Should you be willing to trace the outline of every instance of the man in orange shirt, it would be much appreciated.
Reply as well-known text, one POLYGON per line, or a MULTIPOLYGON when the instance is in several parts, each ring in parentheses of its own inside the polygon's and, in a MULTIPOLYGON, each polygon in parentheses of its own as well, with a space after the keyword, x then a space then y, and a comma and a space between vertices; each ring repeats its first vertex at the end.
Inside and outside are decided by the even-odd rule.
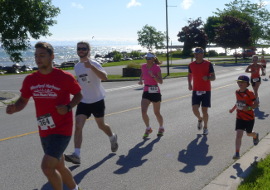
POLYGON ((203 125, 203 133, 205 135, 209 134, 208 133, 208 108, 211 107, 211 81, 214 81, 216 77, 215 76, 213 65, 210 62, 203 59, 204 54, 204 50, 200 47, 196 47, 194 53, 195 61, 189 64, 188 85, 189 90, 192 91, 192 109, 195 116, 197 117, 198 121, 197 127, 200 131, 201 130, 203 125), (199 110, 199 109, 201 105, 202 116, 199 110))

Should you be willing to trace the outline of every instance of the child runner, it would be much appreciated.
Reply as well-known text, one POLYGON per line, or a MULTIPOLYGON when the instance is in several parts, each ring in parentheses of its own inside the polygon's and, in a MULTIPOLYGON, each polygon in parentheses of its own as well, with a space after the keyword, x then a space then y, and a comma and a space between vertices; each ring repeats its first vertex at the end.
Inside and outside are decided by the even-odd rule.
POLYGON ((234 154, 233 159, 239 159, 240 157, 240 150, 243 134, 245 130, 247 135, 248 136, 253 137, 253 142, 256 146, 259 142, 259 133, 253 132, 253 128, 255 120, 254 112, 253 109, 254 109, 258 106, 258 102, 254 100, 256 100, 254 93, 247 88, 249 85, 249 77, 244 75, 242 75, 238 77, 237 83, 239 87, 239 89, 235 91, 236 97, 236 105, 231 109, 228 111, 231 113, 236 109, 237 109, 236 120, 236 128, 235 126, 236 133, 235 150, 236 148, 235 156, 234 154))

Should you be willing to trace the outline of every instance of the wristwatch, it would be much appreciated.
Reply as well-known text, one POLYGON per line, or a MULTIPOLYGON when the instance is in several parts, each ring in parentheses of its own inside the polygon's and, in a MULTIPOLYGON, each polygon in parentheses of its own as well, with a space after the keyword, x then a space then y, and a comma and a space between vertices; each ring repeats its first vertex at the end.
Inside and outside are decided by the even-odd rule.
POLYGON ((68 103, 66 106, 68 110, 69 113, 72 109, 72 108, 68 103))

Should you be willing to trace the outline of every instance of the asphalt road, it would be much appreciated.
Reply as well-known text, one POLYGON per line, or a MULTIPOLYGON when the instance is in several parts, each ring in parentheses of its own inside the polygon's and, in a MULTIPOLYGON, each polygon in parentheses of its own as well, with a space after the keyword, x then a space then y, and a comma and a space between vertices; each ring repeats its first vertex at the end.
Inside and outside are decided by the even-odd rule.
MULTIPOLYGON (((108 138, 99 130, 92 119, 87 121, 84 130, 84 139, 82 151, 82 164, 77 166, 67 163, 80 187, 85 190, 193 190, 200 190, 233 162, 235 131, 234 133, 235 113, 230 115, 228 110, 235 104, 235 97, 234 92, 237 88, 236 81, 238 75, 243 74, 246 66, 234 65, 227 66, 217 65, 215 67, 217 78, 212 84, 212 107, 209 111, 209 136, 202 136, 196 127, 197 122, 191 111, 191 94, 188 90, 186 78, 166 79, 161 86, 162 96, 162 104, 161 111, 164 117, 165 135, 161 138, 156 137, 158 127, 150 106, 149 113, 154 131, 146 141, 141 138, 145 130, 140 111, 140 104, 142 89, 136 81, 120 82, 109 82, 103 83, 106 90, 106 121, 118 135, 119 149, 115 154, 110 152, 110 146, 108 138)), ((26 108, 22 111, 13 115, 6 115, 4 107, 0 108, 0 155, 0 179, 1 189, 26 190, 47 190, 51 189, 40 168, 41 158, 43 154, 38 136, 35 118, 34 105, 32 99, 26 108)), ((260 132, 260 139, 269 132, 269 110, 270 104, 268 100, 270 81, 263 81, 259 91, 261 106, 256 111, 255 131, 260 132)), ((15 76, 0 76, 0 91, 11 91, 17 93, 20 88, 24 75, 15 76)), ((252 139, 245 136, 243 140, 241 152, 245 153, 253 146, 252 139)), ((73 142, 71 142, 65 153, 73 152, 73 142)))

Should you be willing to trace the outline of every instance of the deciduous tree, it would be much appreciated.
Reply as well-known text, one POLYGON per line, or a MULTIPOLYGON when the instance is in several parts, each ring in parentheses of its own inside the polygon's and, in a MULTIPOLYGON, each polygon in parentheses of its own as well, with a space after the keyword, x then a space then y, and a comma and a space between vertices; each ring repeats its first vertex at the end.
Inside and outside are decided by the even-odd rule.
POLYGON ((11 61, 16 62, 22 61, 21 52, 30 48, 30 39, 38 39, 42 36, 46 36, 51 35, 49 31, 49 26, 56 24, 56 21, 52 19, 60 13, 60 9, 52 5, 51 0, 0 0, 0 40, 1 46, 10 56, 11 61))

